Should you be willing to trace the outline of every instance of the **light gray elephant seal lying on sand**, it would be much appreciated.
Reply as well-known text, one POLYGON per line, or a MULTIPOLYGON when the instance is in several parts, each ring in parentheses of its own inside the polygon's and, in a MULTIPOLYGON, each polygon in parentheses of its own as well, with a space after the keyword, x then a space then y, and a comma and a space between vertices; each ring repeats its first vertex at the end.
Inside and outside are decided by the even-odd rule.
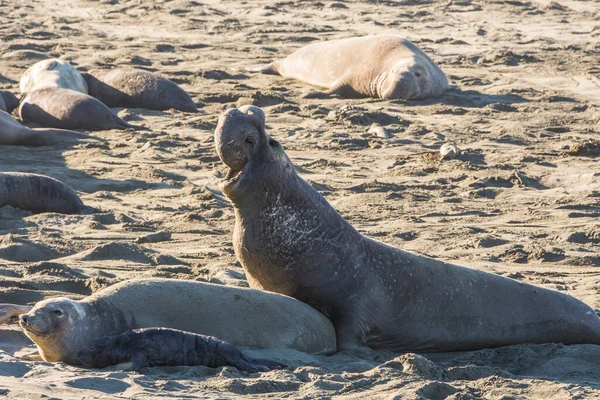
POLYGON ((34 213, 40 213, 51 212, 67 214, 90 214, 98 211, 94 208, 84 205, 75 191, 63 183, 53 178, 46 176, 27 173, 7 172, 5 173, 0 173, 0 208, 8 205, 23 210, 28 210, 34 213))
POLYGON ((197 107, 187 92, 170 80, 145 71, 130 69, 117 69, 113 70, 94 70, 82 74, 87 82, 89 94, 110 107, 130 107, 160 110, 175 109, 188 112, 198 112, 197 107))
MULTIPOLYGON (((330 353, 336 350, 334 328, 328 319, 307 305, 292 298, 269 292, 191 281, 163 279, 142 279, 123 282, 104 289, 80 301, 65 299, 51 299, 40 302, 28 313, 21 316, 20 324, 28 337, 35 342, 44 360, 51 362, 63 361, 75 365, 82 364, 76 355, 94 341, 107 336, 115 336, 133 329, 159 327, 170 328, 217 337, 234 345, 251 348, 288 348, 310 353, 330 353)), ((165 349, 171 348, 170 339, 166 338, 165 349)))
POLYGON ((369 97, 387 99, 418 99, 442 95, 448 88, 448 81, 442 70, 422 51, 410 41, 397 35, 386 34, 327 41, 311 44, 301 48, 285 58, 264 66, 250 68, 251 72, 270 73, 296 79, 314 86, 328 88, 326 93, 315 92, 305 97, 321 97, 325 95, 335 94, 344 97, 369 97))
POLYGON ((50 87, 38 89, 30 92, 22 99, 17 111, 17 115, 20 119, 39 123, 45 127, 68 129, 105 130, 112 129, 140 128, 129 124, 117 116, 104 104, 97 99, 86 94, 68 89, 50 87))
POLYGON ((103 368, 114 365, 118 365, 129 370, 139 370, 145 367, 168 366, 178 366, 183 365, 190 366, 201 365, 213 368, 221 366, 230 365, 242 371, 251 372, 265 372, 271 369, 284 367, 283 365, 272 361, 260 359, 253 359, 247 356, 238 348, 217 338, 173 329, 161 328, 145 328, 147 329, 131 330, 116 336, 107 337, 94 341, 77 355, 84 366, 95 368, 103 368))
POLYGON ((42 146, 73 143, 79 139, 90 138, 90 136, 86 134, 69 130, 40 128, 32 129, 22 125, 10 115, 4 111, 0 111, 0 145, 42 146))
POLYGON ((561 342, 565 344, 585 343, 600 344, 600 319, 590 307, 568 295, 477 270, 462 267, 410 253, 363 236, 337 213, 314 188, 299 177, 281 145, 265 132, 265 115, 258 107, 247 106, 226 111, 221 117, 215 132, 216 147, 220 158, 231 170, 219 186, 233 204, 236 218, 233 240, 235 252, 246 271, 250 286, 288 295, 311 305, 330 318, 336 327, 338 349, 350 349, 365 345, 397 351, 448 351, 477 349, 523 343, 561 342))
POLYGON ((21 93, 25 94, 38 89, 45 88, 60 88, 73 90, 81 93, 88 94, 86 82, 78 71, 67 61, 56 59, 48 59, 40 61, 28 68, 22 76, 19 83, 21 93))

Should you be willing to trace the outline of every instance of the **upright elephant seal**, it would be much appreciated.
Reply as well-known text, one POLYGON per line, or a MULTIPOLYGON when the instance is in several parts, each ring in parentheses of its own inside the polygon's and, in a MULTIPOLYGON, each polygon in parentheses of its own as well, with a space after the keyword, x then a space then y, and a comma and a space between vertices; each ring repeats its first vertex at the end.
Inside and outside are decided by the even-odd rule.
POLYGON ((95 98, 83 93, 68 89, 58 88, 43 88, 29 92, 22 100, 17 111, 17 116, 23 120, 36 122, 45 127, 68 129, 106 130, 113 129, 140 128, 129 124, 117 116, 104 104, 95 98))
POLYGON ((255 106, 229 110, 221 116, 215 132, 216 147, 219 157, 231 169, 219 187, 233 204, 236 218, 233 240, 235 252, 246 271, 251 286, 291 296, 309 304, 330 318, 336 328, 338 349, 352 349, 363 345, 400 351, 455 351, 524 343, 561 342, 565 344, 584 343, 600 344, 600 319, 590 307, 568 295, 477 270, 462 267, 410 253, 365 237, 343 219, 319 193, 299 177, 281 145, 266 133, 264 113, 255 106))
POLYGON ((0 90, 0 111, 4 111, 10 114, 18 105, 19 101, 16 96, 12 93, 8 91, 0 90))
POLYGON ((97 98, 109 107, 125 107, 142 108, 154 110, 160 110, 175 109, 187 112, 198 112, 197 107, 187 92, 170 80, 145 71, 130 69, 117 69, 113 70, 95 70, 82 74, 87 82, 89 93, 93 97, 97 98))
POLYGON ((448 88, 448 81, 442 70, 422 51, 410 41, 397 35, 386 34, 327 41, 311 44, 299 49, 287 57, 267 65, 251 68, 250 71, 275 74, 296 79, 314 86, 328 88, 325 93, 317 92, 305 97, 316 97, 333 94, 343 97, 369 97, 387 99, 418 99, 442 95, 448 88))
POLYGON ((80 139, 91 138, 86 134, 69 130, 53 129, 48 129, 40 128, 32 129, 22 125, 6 112, 0 110, 0 145, 38 146, 47 146, 51 145, 75 143, 80 139))
POLYGON ((28 210, 34 213, 42 213, 51 212, 67 214, 89 214, 97 212, 96 209, 85 205, 73 189, 61 182, 48 176, 26 173, 7 172, 5 173, 0 173, 0 208, 8 205, 23 210, 28 210))
MULTIPOLYGON (((335 331, 330 321, 311 307, 294 299, 275 293, 192 281, 163 279, 141 279, 123 282, 100 291, 80 301, 65 299, 51 299, 40 302, 28 313, 21 316, 20 324, 27 336, 35 342, 44 360, 51 362, 63 361, 70 364, 79 365, 78 352, 85 350, 93 341, 108 336, 115 336, 133 329, 163 327, 217 337, 234 345, 251 348, 288 348, 310 353, 330 353, 335 351, 335 331)), ((165 351, 172 347, 169 343, 165 343, 165 351)))
POLYGON ((61 88, 73 90, 87 95, 88 91, 86 82, 78 71, 67 61, 56 59, 47 59, 39 62, 28 68, 21 77, 19 84, 21 93, 24 94, 37 89, 46 88, 61 88))
POLYGON ((85 349, 80 351, 77 356, 83 365, 94 368, 104 368, 113 365, 117 365, 129 370, 139 370, 146 367, 167 366, 192 366, 201 365, 213 368, 221 366, 230 365, 242 371, 251 372, 265 372, 272 369, 284 367, 283 365, 269 360, 253 359, 247 356, 237 347, 217 338, 173 329, 161 328, 148 328, 131 330, 116 336, 107 337, 94 341, 85 349))

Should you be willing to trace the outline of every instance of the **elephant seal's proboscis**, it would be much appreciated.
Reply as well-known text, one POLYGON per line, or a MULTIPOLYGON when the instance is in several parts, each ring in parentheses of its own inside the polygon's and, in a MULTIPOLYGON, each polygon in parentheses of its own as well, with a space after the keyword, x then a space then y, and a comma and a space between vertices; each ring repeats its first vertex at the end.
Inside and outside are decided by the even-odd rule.
POLYGON ((236 218, 233 240, 236 255, 246 271, 250 286, 288 295, 311 305, 331 319, 336 329, 338 349, 356 349, 363 346, 401 351, 457 351, 523 343, 561 342, 565 344, 585 343, 600 344, 600 319, 593 309, 572 296, 481 271, 453 265, 398 249, 363 236, 353 227, 310 185, 299 177, 281 145, 265 132, 265 114, 258 107, 247 106, 226 111, 221 117, 215 132, 218 155, 230 170, 219 186, 233 204, 236 218))
MULTIPOLYGON (((285 348, 316 354, 335 352, 335 331, 330 321, 308 305, 286 296, 255 290, 191 281, 168 279, 142 279, 123 282, 109 287, 79 301, 62 298, 45 300, 36 304, 30 312, 21 316, 20 324, 27 336, 35 342, 43 359, 50 362, 62 361, 75 365, 82 365, 77 353, 85 350, 96 340, 141 328, 167 328, 216 337, 237 346, 260 349, 285 348)), ((164 335, 165 349, 171 348, 170 340, 179 340, 176 336, 164 335)))

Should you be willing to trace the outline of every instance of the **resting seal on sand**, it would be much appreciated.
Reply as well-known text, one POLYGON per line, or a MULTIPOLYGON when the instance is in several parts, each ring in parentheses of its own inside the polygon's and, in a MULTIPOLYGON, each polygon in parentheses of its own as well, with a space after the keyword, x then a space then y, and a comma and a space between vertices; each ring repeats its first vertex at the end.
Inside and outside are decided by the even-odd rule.
POLYGON ((299 177, 281 145, 266 133, 264 113, 259 108, 247 106, 226 111, 220 118, 215 134, 217 152, 230 171, 219 187, 233 204, 236 218, 233 240, 235 252, 246 271, 250 286, 288 295, 311 305, 331 319, 336 329, 338 349, 351 349, 363 345, 400 351, 447 351, 476 349, 522 343, 561 342, 565 344, 584 343, 600 344, 600 319, 590 307, 568 295, 477 270, 462 267, 410 253, 365 237, 343 219, 315 189, 299 177))
POLYGON ((253 359, 247 356, 238 348, 217 338, 173 329, 161 328, 148 328, 128 331, 119 335, 107 337, 94 341, 77 355, 83 365, 93 368, 103 368, 114 365, 120 365, 123 369, 134 370, 139 370, 145 367, 186 365, 190 366, 201 365, 213 368, 221 366, 230 365, 242 371, 251 372, 263 372, 271 369, 284 367, 283 365, 268 360, 258 359, 253 359))
POLYGON ((82 74, 87 82, 90 95, 97 98, 109 107, 128 107, 160 110, 175 109, 188 112, 198 112, 197 107, 187 92, 170 80, 145 71, 129 69, 116 69, 114 70, 95 70, 82 74))
POLYGON ((29 306, 18 305, 14 304, 0 303, 0 325, 18 321, 18 317, 23 314, 27 313, 33 307, 29 306))
POLYGON ((8 91, 0 90, 0 111, 4 111, 10 114, 18 105, 19 101, 16 96, 12 93, 8 91))
POLYGON ((78 71, 67 61, 56 59, 47 59, 39 62, 27 69, 20 79, 20 90, 22 94, 35 90, 43 88, 62 88, 76 91, 87 94, 87 86, 86 82, 78 71))
POLYGON ((45 146, 59 144, 71 143, 75 142, 79 139, 86 138, 90 138, 90 136, 83 133, 73 131, 57 129, 47 129, 39 128, 34 130, 22 125, 6 112, 0 110, 0 145, 40 146, 45 146))
POLYGON ((164 279, 143 279, 123 282, 100 291, 80 301, 65 299, 52 299, 39 302, 28 314, 22 315, 20 323, 25 332, 37 345, 44 360, 51 362, 63 361, 70 364, 79 365, 78 352, 86 349, 92 341, 108 336, 114 336, 133 329, 159 327, 170 328, 217 337, 238 346, 253 348, 288 348, 310 353, 330 353, 335 351, 335 332, 329 320, 306 304, 282 295, 260 291, 192 281, 164 279))
POLYGON ((448 88, 447 78, 441 69, 422 51, 410 41, 397 35, 386 34, 327 41, 311 44, 301 48, 285 58, 264 66, 253 67, 249 71, 275 74, 299 80, 308 84, 329 89, 324 93, 316 92, 305 97, 318 97, 324 95, 336 94, 342 97, 369 97, 387 99, 418 99, 442 95, 448 88))
POLYGON ((50 177, 36 174, 7 172, 8 173, 0 173, 0 207, 8 205, 13 207, 38 213, 53 212, 67 214, 90 214, 98 211, 90 206, 85 206, 75 191, 63 183, 50 177))
POLYGON ((45 127, 68 129, 105 130, 112 129, 139 128, 129 124, 117 116, 104 104, 97 99, 86 94, 64 88, 43 88, 29 92, 21 102, 17 111, 17 116, 21 119, 36 122, 45 127))

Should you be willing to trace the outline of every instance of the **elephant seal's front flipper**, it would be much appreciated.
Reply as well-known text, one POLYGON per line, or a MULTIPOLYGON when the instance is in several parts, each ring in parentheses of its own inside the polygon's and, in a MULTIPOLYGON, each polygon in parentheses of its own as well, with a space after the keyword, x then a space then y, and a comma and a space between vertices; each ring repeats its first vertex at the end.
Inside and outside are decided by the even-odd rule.
POLYGON ((114 365, 118 365, 122 368, 132 370, 138 370, 145 367, 166 366, 178 366, 183 365, 190 366, 201 365, 213 368, 229 365, 246 372, 266 372, 273 368, 281 368, 285 366, 269 360, 255 360, 245 355, 239 348, 217 338, 173 329, 161 328, 148 328, 128 331, 116 336, 105 337, 93 342, 85 349, 78 353, 78 358, 84 366, 95 368, 103 368, 114 365))
POLYGON ((4 111, 10 114, 18 106, 19 102, 18 98, 12 93, 8 91, 0 90, 0 110, 4 111))

